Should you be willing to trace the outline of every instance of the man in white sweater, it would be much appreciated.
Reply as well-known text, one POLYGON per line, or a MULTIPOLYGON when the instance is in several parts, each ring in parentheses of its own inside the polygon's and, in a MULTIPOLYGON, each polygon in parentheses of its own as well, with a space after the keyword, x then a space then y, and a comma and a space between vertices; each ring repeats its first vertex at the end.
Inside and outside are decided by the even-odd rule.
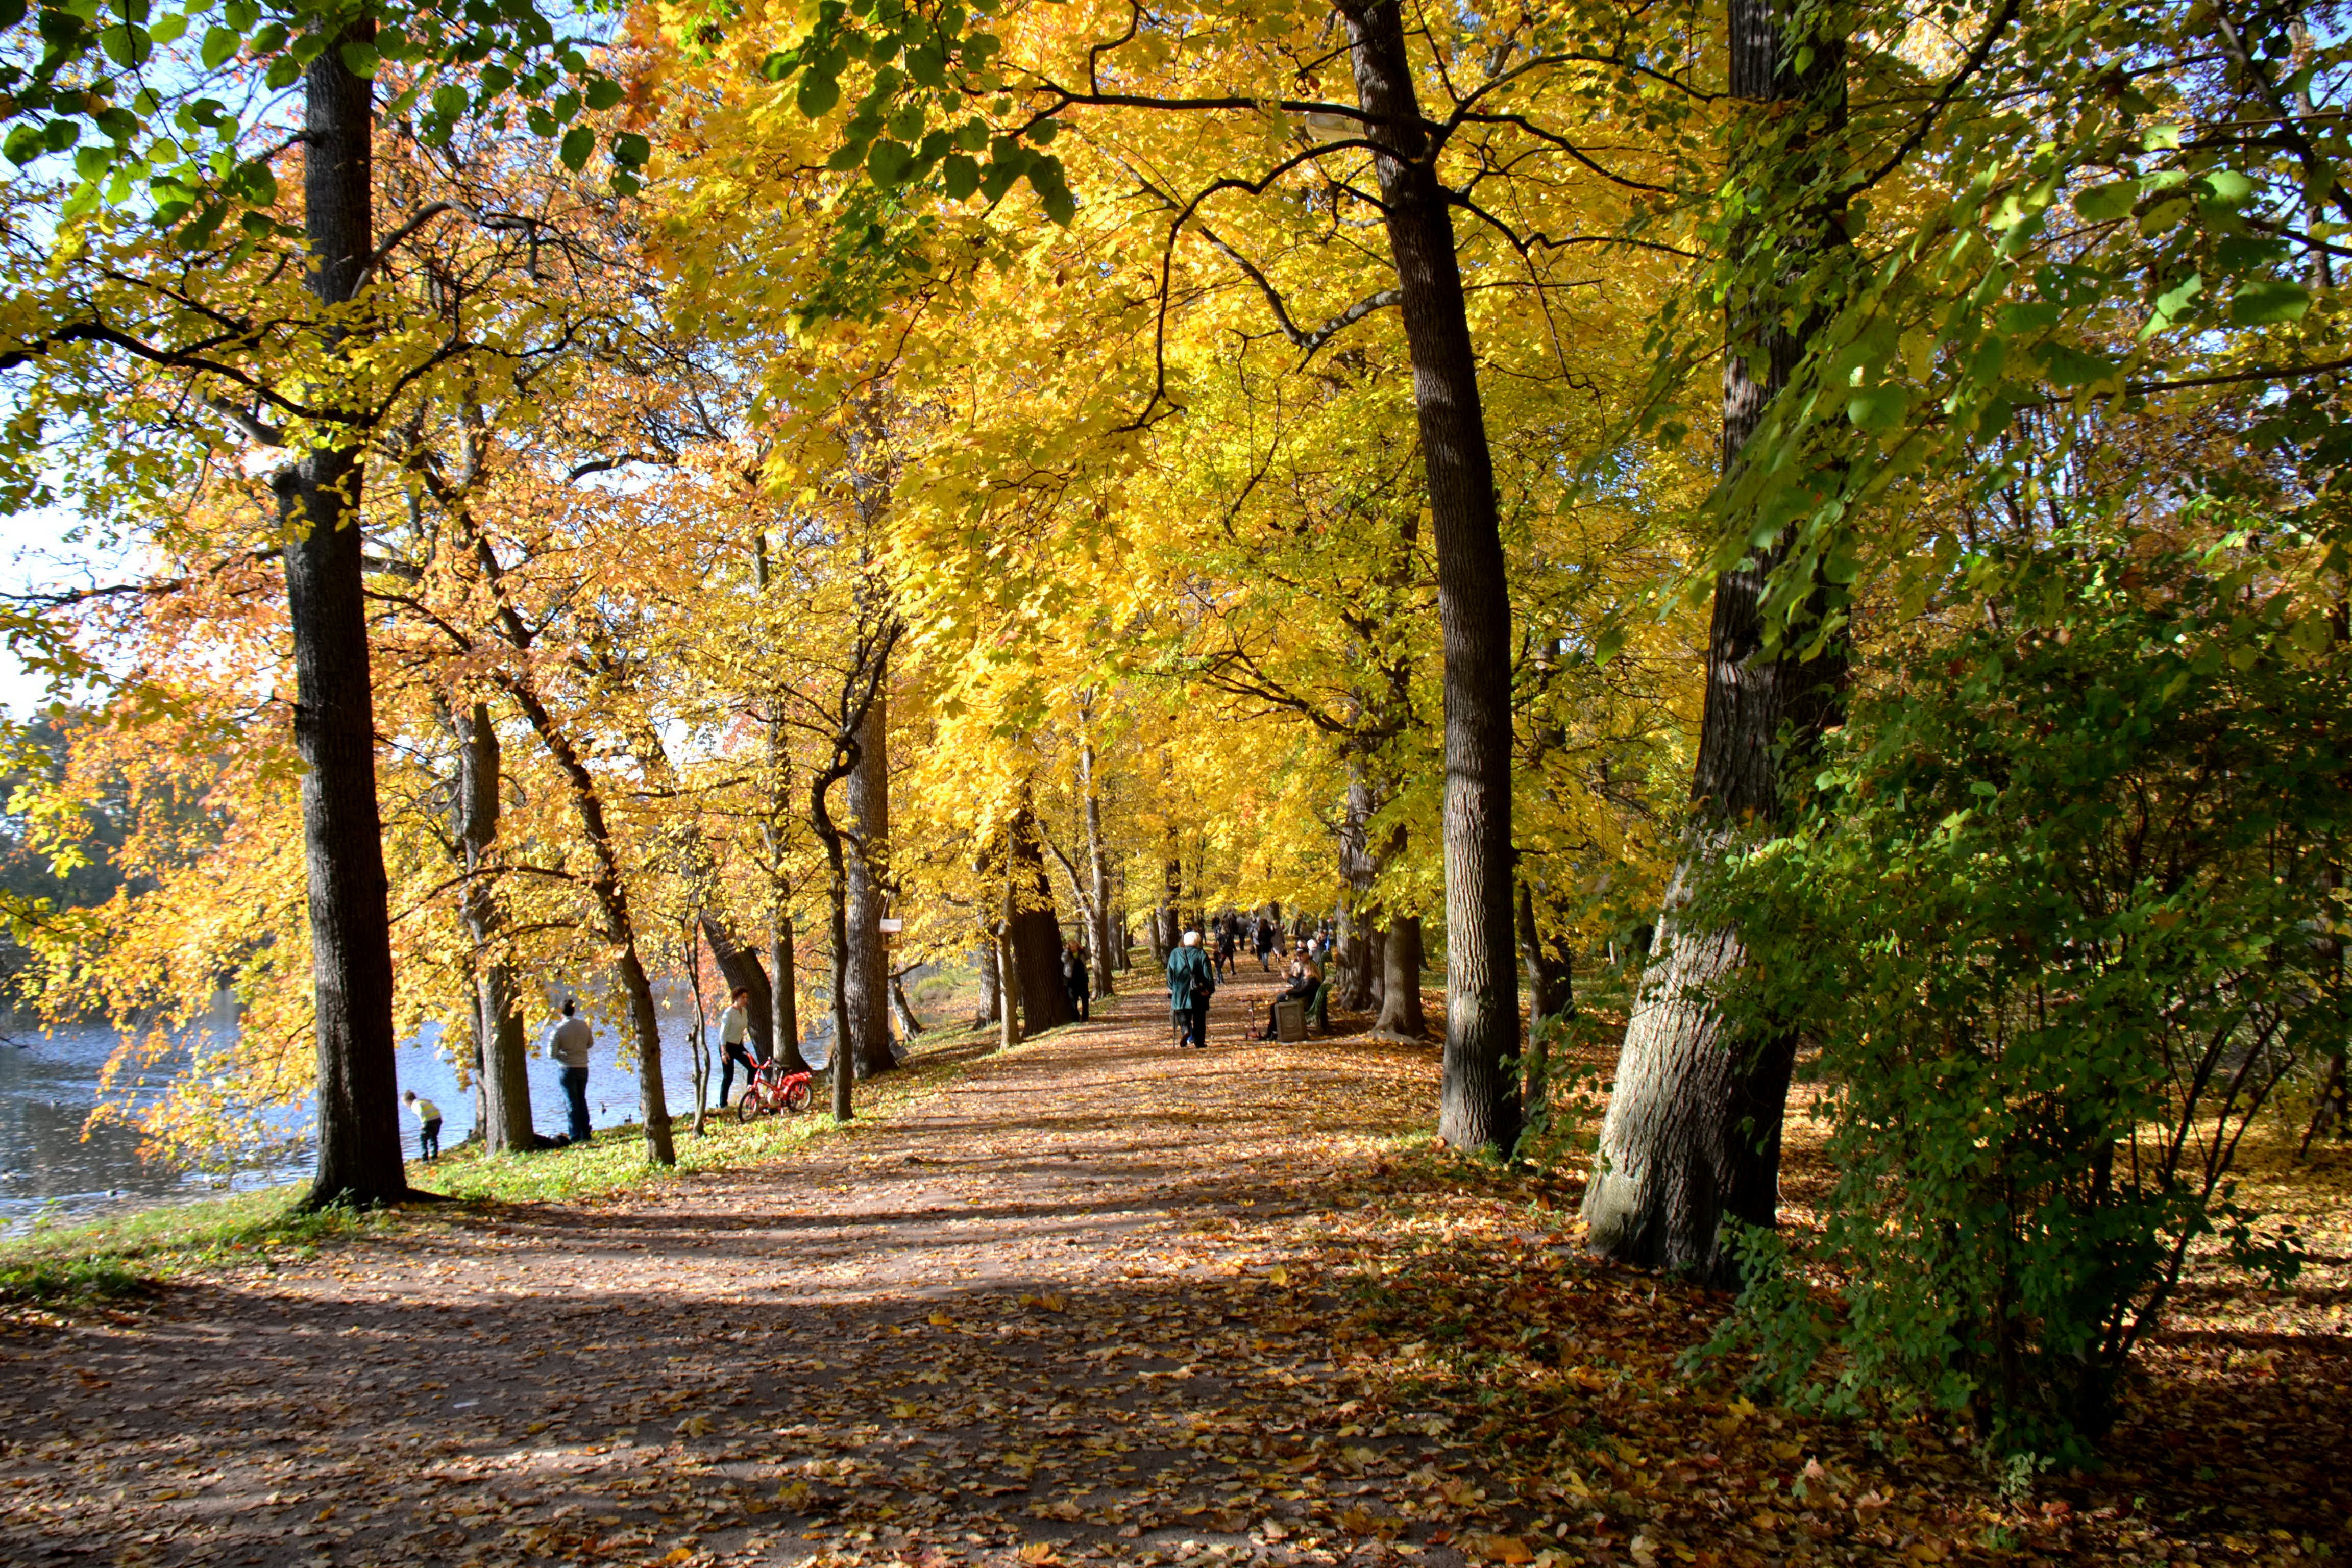
POLYGON ((587 1142, 592 1135, 586 1095, 593 1033, 589 1025, 576 1016, 576 1003, 569 998, 562 1004, 562 1017, 551 1035, 549 1047, 561 1067, 561 1083, 570 1109, 570 1141, 575 1144, 587 1142))

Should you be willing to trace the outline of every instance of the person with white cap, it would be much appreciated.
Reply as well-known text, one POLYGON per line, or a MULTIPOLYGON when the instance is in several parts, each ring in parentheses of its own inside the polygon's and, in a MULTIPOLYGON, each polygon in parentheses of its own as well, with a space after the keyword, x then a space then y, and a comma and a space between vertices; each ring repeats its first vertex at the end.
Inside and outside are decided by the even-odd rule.
POLYGON ((1184 932, 1180 946, 1170 954, 1166 966, 1172 1018, 1179 1037, 1178 1046, 1206 1047, 1209 1001, 1216 987, 1215 974, 1201 945, 1201 932, 1196 930, 1184 932))

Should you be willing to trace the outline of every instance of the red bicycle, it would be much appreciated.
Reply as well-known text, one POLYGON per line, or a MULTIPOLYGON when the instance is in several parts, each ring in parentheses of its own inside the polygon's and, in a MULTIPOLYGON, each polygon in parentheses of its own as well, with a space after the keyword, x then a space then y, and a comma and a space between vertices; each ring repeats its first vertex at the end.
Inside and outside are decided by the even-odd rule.
POLYGON ((735 1108, 739 1121, 747 1124, 764 1113, 782 1111, 797 1112, 806 1109, 811 1100, 812 1074, 806 1071, 785 1073, 774 1060, 761 1064, 748 1080, 735 1108))

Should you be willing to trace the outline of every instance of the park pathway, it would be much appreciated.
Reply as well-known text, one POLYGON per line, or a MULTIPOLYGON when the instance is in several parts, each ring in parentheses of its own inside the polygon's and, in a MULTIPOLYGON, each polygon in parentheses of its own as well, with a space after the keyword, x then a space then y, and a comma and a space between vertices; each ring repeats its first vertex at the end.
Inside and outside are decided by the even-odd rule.
POLYGON ((1458 1561, 1444 1532, 1394 1516, 1400 1477, 1465 1500, 1475 1491, 1444 1424, 1360 1422, 1328 1354, 1345 1282, 1313 1271, 1315 1246, 1366 1190, 1349 1186, 1429 1114, 1434 1051, 1359 1039, 1267 1047, 1244 1038, 1244 1007, 1261 1009, 1273 984, 1249 961, 1215 1002, 1209 1052, 1172 1049, 1162 994, 1150 991, 1103 1005, 1097 1018, 969 1065, 938 1093, 774 1163, 685 1177, 612 1201, 421 1215, 290 1268, 226 1274, 175 1287, 149 1311, 0 1340, 0 1561, 145 1563, 874 1563, 1458 1561))

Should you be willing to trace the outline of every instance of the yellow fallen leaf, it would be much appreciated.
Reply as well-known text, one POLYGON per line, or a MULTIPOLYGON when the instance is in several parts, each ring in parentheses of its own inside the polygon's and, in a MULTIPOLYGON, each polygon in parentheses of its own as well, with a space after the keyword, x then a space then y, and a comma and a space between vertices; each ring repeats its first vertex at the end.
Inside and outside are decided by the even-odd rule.
POLYGON ((918 1408, 915 1405, 902 1401, 893 1403, 889 1410, 894 1419, 903 1420, 914 1418, 919 1413, 918 1408))
POLYGON ((1267 1277, 1270 1282, 1277 1286, 1287 1285, 1289 1277, 1286 1267, 1277 1266, 1270 1271, 1267 1277))
POLYGON ((1044 1540, 1023 1542, 1014 1554, 1021 1563, 1035 1565, 1052 1564, 1058 1561, 1054 1544, 1044 1540))
POLYGON ((681 1547, 674 1549, 661 1560, 664 1564, 678 1564, 690 1561, 695 1553, 689 1549, 681 1547))
POLYGON ((706 1416, 696 1415, 688 1416, 673 1429, 676 1433, 697 1437, 708 1435, 712 1429, 712 1424, 706 1416))
POLYGON ((933 1326, 948 1327, 952 1325, 953 1320, 943 1311, 935 1311, 929 1315, 927 1321, 933 1326))

